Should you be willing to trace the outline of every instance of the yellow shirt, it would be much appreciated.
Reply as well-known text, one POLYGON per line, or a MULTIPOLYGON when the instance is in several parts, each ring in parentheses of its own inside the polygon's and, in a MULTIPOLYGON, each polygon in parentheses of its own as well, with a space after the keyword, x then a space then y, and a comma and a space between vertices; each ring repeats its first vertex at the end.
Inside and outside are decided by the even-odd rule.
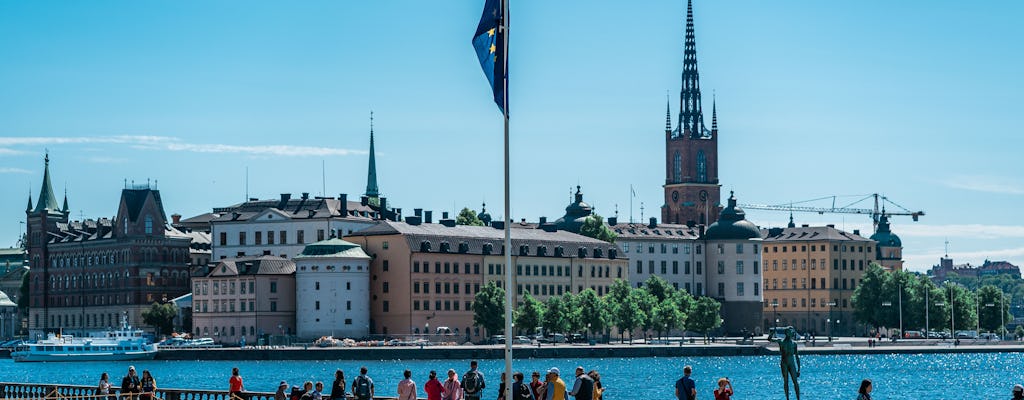
POLYGON ((559 376, 553 381, 548 383, 548 399, 553 400, 566 400, 565 396, 566 392, 566 386, 559 376))

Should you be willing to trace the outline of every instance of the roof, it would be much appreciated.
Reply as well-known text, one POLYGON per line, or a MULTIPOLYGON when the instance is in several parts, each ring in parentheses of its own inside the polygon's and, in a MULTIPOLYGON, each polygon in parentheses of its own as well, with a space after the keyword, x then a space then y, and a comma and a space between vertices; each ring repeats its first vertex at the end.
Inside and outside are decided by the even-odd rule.
POLYGON ((0 291, 0 307, 17 307, 17 304, 12 301, 7 294, 6 294, 2 291, 0 291))
POLYGON ((294 262, 284 258, 270 255, 264 255, 260 256, 231 258, 221 260, 207 273, 201 275, 209 277, 226 276, 249 275, 289 275, 294 274, 296 269, 294 262))
MULTIPOLYGON (((446 252, 444 248, 447 244, 447 252, 454 253, 477 254, 500 254, 504 239, 504 230, 491 227, 459 225, 449 227, 441 224, 427 224, 411 225, 404 222, 384 221, 377 225, 348 235, 348 237, 365 236, 399 235, 404 236, 412 252, 446 252), (491 251, 486 251, 484 247, 489 247, 491 251)), ((554 248, 561 247, 565 257, 577 256, 581 248, 589 258, 595 254, 591 250, 601 249, 599 258, 626 258, 619 254, 614 244, 566 231, 559 230, 550 232, 542 229, 527 229, 510 229, 513 249, 519 249, 512 254, 528 255, 554 255, 554 248), (545 247, 544 254, 538 252, 539 247, 545 247), (525 249, 526 254, 521 251, 525 249)))
POLYGON ((901 239, 895 234, 891 232, 890 225, 887 216, 883 214, 880 218, 876 232, 869 239, 876 241, 880 246, 891 247, 902 247, 901 239))
POLYGON ((857 235, 836 229, 834 226, 818 226, 812 227, 808 226, 770 229, 768 234, 764 236, 766 242, 795 242, 818 241, 846 241, 871 242, 870 239, 857 235))
POLYGON ((337 258, 354 258, 371 259, 359 245, 336 238, 329 239, 307 245, 299 256, 295 257, 297 259, 326 257, 337 258))
POLYGON ((622 223, 608 226, 617 234, 617 240, 668 240, 672 241, 687 240, 695 240, 699 238, 699 228, 678 224, 658 224, 653 226, 645 224, 635 223, 622 223))
MULTIPOLYGON (((248 221, 269 211, 275 212, 292 219, 314 219, 336 217, 371 220, 375 217, 377 212, 369 206, 364 206, 359 202, 347 201, 346 215, 341 215, 341 200, 328 197, 316 197, 279 200, 253 200, 225 207, 215 208, 208 221, 213 222, 248 221)), ((201 217, 196 216, 190 219, 201 217)))
POLYGON ((751 222, 745 219, 745 213, 737 204, 737 200, 731 192, 727 205, 720 213, 718 220, 710 225, 705 234, 705 238, 709 240, 741 240, 761 238, 761 233, 758 227, 751 222))
POLYGON ((37 214, 44 211, 50 214, 61 214, 62 212, 53 191, 49 171, 49 159, 48 154, 45 157, 44 176, 37 204, 33 212, 37 214))
POLYGON ((159 190, 146 188, 127 188, 122 190, 122 197, 126 206, 126 210, 130 221, 137 221, 142 209, 145 205, 147 198, 152 194, 157 207, 160 211, 163 220, 167 220, 164 210, 159 190))

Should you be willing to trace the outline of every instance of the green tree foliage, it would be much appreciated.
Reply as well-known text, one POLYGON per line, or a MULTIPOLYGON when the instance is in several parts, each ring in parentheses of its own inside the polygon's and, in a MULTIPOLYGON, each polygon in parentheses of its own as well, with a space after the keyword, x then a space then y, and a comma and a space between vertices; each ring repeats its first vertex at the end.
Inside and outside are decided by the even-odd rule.
POLYGON ((979 314, 981 329, 985 331, 989 331, 1000 332, 1002 324, 1007 321, 1012 321, 1013 317, 1009 312, 1010 303, 1009 299, 1005 297, 998 287, 991 285, 987 285, 979 288, 977 292, 978 304, 980 307, 979 314), (1001 303, 999 299, 1003 296, 1001 303))
POLYGON ((1023 337, 1024 337, 1024 325, 1018 325, 1014 332, 1015 337, 1019 339, 1023 337))
POLYGON ((18 306, 22 313, 27 315, 30 303, 30 294, 29 271, 25 271, 22 276, 22 280, 19 289, 18 306))
POLYGON ((478 218, 477 214, 471 209, 465 206, 459 213, 456 219, 456 224, 460 225, 479 226, 483 226, 484 222, 478 218))
POLYGON ((671 290, 666 297, 657 304, 652 313, 652 323, 660 338, 663 332, 684 327, 693 299, 689 294, 683 291, 671 290))
POLYGON ((718 301, 710 297, 702 296, 696 300, 688 318, 688 325, 691 330, 704 333, 705 341, 707 341, 708 333, 721 325, 722 320, 719 313, 721 305, 718 301))
POLYGON ((887 274, 882 267, 875 263, 871 263, 865 272, 860 283, 855 290, 852 296, 852 300, 854 311, 854 318, 861 323, 877 328, 883 325, 883 311, 880 306, 883 296, 883 288, 889 278, 887 274))
POLYGON ((505 317, 505 290, 497 285, 495 281, 490 281, 475 295, 473 306, 474 318, 473 316, 474 325, 482 327, 491 335, 499 334, 504 331, 505 317))
POLYGON ((634 288, 632 294, 631 301, 636 302, 641 309, 645 311, 643 318, 639 321, 644 334, 645 342, 647 337, 646 333, 656 328, 656 324, 655 313, 659 303, 657 299, 650 291, 645 288, 634 288))
POLYGON ((578 302, 578 296, 567 291, 562 296, 562 304, 564 308, 564 318, 567 325, 567 332, 574 333, 583 331, 585 324, 582 319, 582 311, 578 302))
POLYGON ((647 317, 646 311, 640 307, 642 293, 642 289, 635 289, 630 291, 629 295, 615 309, 615 320, 620 332, 620 338, 628 332, 631 343, 633 338, 633 330, 642 326, 647 317))
POLYGON ((972 330, 976 328, 977 321, 976 316, 975 299, 972 293, 965 287, 951 282, 947 282, 944 286, 946 303, 951 303, 953 309, 951 317, 956 330, 972 330))
POLYGON ((518 308, 515 321, 517 329, 530 334, 534 333, 541 324, 544 312, 544 304, 539 301, 528 292, 523 296, 523 304, 518 308))
POLYGON ((546 334, 555 333, 563 333, 568 331, 568 323, 565 315, 567 310, 563 303, 562 298, 557 296, 550 296, 545 303, 545 310, 542 316, 542 325, 546 334))
POLYGON ((913 293, 909 302, 905 299, 904 322, 906 329, 922 329, 941 330, 949 327, 949 309, 944 298, 944 291, 936 286, 927 276, 917 276, 915 283, 911 287, 913 293), (928 325, 925 324, 925 317, 927 313, 928 325))
POLYGON ((660 303, 670 296, 670 295, 674 290, 668 282, 662 278, 654 275, 652 275, 644 282, 643 286, 650 294, 654 296, 656 301, 660 303))
POLYGON ((142 316, 143 322, 156 328, 158 334, 168 335, 173 333, 173 321, 177 314, 177 309, 173 303, 162 303, 154 302, 149 309, 142 312, 142 316))
POLYGON ((586 219, 580 229, 580 234, 586 236, 607 242, 613 243, 617 236, 608 226, 604 224, 604 220, 600 215, 594 214, 586 219))
POLYGON ((598 297, 596 292, 592 289, 588 288, 576 296, 575 304, 580 314, 581 323, 585 327, 589 324, 588 334, 591 332, 603 332, 608 325, 610 318, 605 301, 602 298, 598 297))

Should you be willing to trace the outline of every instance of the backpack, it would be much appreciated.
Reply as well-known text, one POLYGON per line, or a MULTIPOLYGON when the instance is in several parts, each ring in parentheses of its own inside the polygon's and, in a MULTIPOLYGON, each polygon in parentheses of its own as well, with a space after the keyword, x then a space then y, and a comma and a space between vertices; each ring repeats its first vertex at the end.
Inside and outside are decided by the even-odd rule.
POLYGON ((479 372, 473 371, 468 371, 463 378, 462 385, 466 393, 470 394, 474 394, 480 391, 481 387, 479 372))
POLYGON ((520 398, 526 400, 532 399, 531 398, 532 392, 530 387, 524 383, 520 383, 520 398))
POLYGON ((371 393, 370 387, 370 383, 368 378, 364 376, 360 376, 355 379, 356 388, 354 392, 355 395, 362 398, 369 397, 371 393))

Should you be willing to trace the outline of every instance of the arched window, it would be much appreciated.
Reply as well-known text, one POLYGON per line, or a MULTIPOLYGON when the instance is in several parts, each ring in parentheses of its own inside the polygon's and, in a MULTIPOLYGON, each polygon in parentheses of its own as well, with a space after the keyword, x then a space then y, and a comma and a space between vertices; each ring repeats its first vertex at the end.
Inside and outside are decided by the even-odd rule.
POLYGON ((703 150, 699 150, 697 156, 697 165, 696 163, 697 171, 697 182, 707 182, 707 175, 706 158, 703 150))
POLYGON ((681 182, 681 165, 682 163, 681 156, 678 151, 674 153, 673 162, 673 182, 681 182))

